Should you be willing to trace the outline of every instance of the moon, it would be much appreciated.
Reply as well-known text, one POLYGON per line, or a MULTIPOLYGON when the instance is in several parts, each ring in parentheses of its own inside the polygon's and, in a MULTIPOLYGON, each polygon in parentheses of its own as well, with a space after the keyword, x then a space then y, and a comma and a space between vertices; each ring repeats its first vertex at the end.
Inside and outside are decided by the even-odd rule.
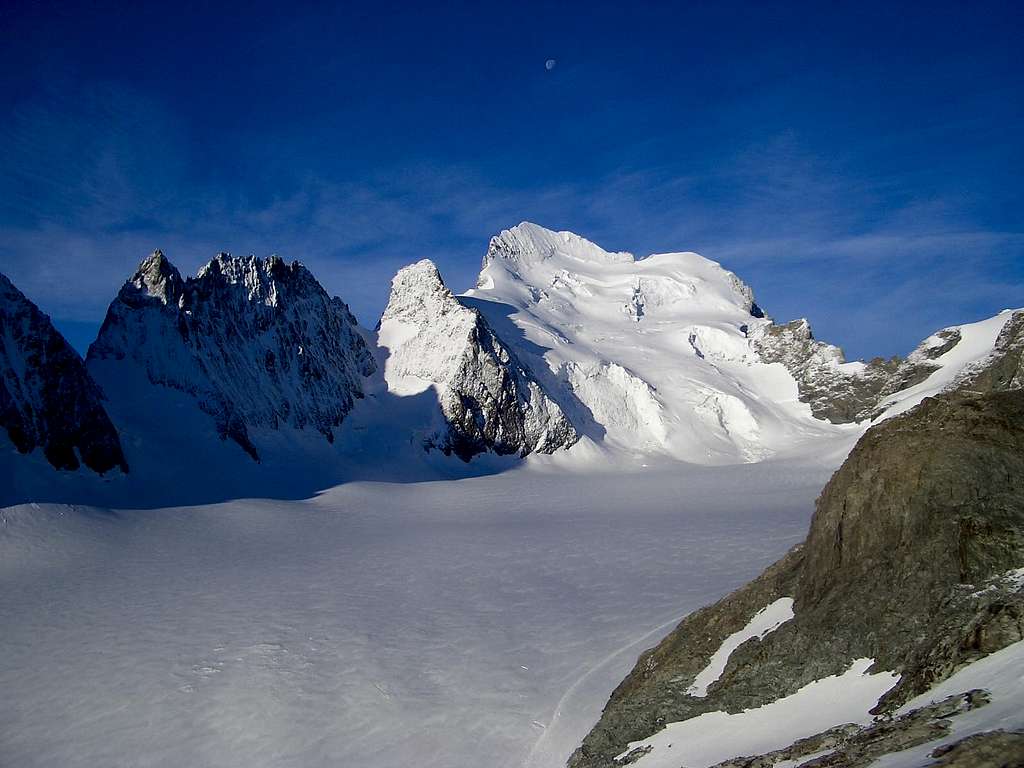
POLYGON ((546 71, 550 71, 554 69, 557 63, 556 59, 547 59, 544 64, 546 71))

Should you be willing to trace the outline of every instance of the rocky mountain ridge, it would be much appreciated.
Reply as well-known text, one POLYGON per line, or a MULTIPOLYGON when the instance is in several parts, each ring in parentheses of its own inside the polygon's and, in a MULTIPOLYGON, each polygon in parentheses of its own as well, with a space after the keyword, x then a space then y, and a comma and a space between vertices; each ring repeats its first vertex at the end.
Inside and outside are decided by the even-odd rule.
POLYGON ((841 348, 816 340, 806 318, 781 325, 773 323, 757 325, 749 334, 752 347, 765 362, 777 362, 785 366, 797 382, 801 401, 808 403, 816 417, 838 424, 873 420, 885 411, 883 405, 888 398, 923 382, 940 367, 936 361, 957 346, 962 336, 959 327, 941 329, 924 341, 908 357, 875 358, 865 363, 847 363, 841 348))
POLYGON ((401 269, 393 280, 390 298, 378 327, 378 343, 389 350, 384 374, 390 391, 402 394, 416 393, 429 386, 435 390, 445 423, 428 439, 432 445, 467 460, 480 452, 493 451, 499 455, 512 454, 548 453, 574 445, 579 435, 557 404, 502 341, 477 310, 462 304, 445 286, 435 265, 427 259, 401 269))
POLYGON ((233 440, 257 461, 260 456, 249 434, 254 427, 276 429, 281 425, 315 429, 329 440, 363 393, 362 379, 375 371, 374 359, 347 307, 340 299, 329 297, 313 276, 298 262, 287 263, 277 257, 262 259, 219 254, 192 278, 184 279, 160 251, 145 259, 112 302, 98 337, 89 350, 86 365, 107 390, 115 390, 127 366, 140 369, 151 384, 174 389, 194 397, 200 409, 214 420, 220 438, 233 440))
MULTIPOLYGON (((432 389, 438 401, 433 423, 406 425, 411 439, 467 460, 482 453, 526 455, 564 450, 578 444, 636 463, 652 456, 709 465, 749 462, 817 450, 812 446, 848 440, 860 425, 896 413, 971 376, 1021 381, 1021 373, 1004 360, 1024 313, 1005 313, 980 323, 944 329, 931 337, 907 358, 848 364, 839 349, 816 340, 805 320, 779 326, 763 312, 749 286, 721 265, 692 253, 656 254, 639 259, 627 252, 609 252, 582 237, 524 222, 491 238, 476 287, 461 297, 452 296, 434 267, 418 263, 399 272, 377 336, 361 330, 341 299, 331 298, 304 266, 279 259, 219 255, 187 279, 159 251, 144 260, 115 297, 85 365, 106 396, 115 427, 131 432, 126 451, 165 451, 161 431, 176 428, 174 454, 209 431, 260 461, 259 436, 288 429, 318 433, 331 442, 367 391, 400 398, 432 389), (173 410, 175 417, 162 423, 154 408, 173 410), (202 426, 188 415, 189 407, 202 414, 202 426), (175 394, 152 401, 150 393, 175 394)), ((425 418, 413 408, 402 407, 403 418, 425 418)), ((387 434, 400 438, 401 425, 388 424, 387 434)))
POLYGON ((98 473, 128 469, 117 432, 104 407, 102 392, 89 375, 81 359, 43 313, 16 288, 5 275, 0 274, 0 423, 18 452, 26 454, 40 447, 48 462, 57 469, 74 470, 83 465, 98 473))

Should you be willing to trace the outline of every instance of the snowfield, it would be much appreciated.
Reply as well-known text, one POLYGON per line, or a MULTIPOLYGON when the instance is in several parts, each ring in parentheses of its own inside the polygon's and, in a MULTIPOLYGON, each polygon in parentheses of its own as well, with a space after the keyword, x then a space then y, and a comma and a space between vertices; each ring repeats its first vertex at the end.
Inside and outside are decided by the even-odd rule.
POLYGON ((238 501, 197 507, 130 511, 56 505, 21 505, 0 512, 0 613, 4 650, 0 663, 0 764, 16 766, 438 766, 560 766, 596 720, 607 697, 643 649, 656 643, 683 615, 744 583, 804 536, 815 496, 833 467, 818 464, 766 463, 728 467, 693 467, 673 463, 630 472, 563 472, 555 459, 539 456, 506 473, 447 481, 408 483, 350 482, 303 501, 238 501))

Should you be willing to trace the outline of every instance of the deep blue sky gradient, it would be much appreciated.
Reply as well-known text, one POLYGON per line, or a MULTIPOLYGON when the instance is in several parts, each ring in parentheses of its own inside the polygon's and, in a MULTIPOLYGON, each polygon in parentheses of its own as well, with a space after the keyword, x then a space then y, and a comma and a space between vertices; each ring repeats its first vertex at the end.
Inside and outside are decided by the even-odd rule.
POLYGON ((436 260, 453 291, 471 287, 489 236, 522 220, 579 232, 605 247, 638 253, 692 249, 721 262, 752 285, 760 303, 779 321, 807 315, 819 337, 843 345, 851 358, 907 352, 932 330, 1024 304, 1024 11, 1020 3, 663 3, 353 4, 56 4, 7 2, 0 13, 0 266, 83 350, 94 335, 109 301, 140 259, 158 246, 187 274, 221 250, 300 259, 369 326, 375 325, 395 269, 423 256, 436 260))

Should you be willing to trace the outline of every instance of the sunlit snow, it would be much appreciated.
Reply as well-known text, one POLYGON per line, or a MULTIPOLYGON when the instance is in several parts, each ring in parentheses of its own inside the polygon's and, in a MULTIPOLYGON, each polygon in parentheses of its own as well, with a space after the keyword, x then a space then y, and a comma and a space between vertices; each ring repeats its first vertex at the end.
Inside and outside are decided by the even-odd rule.
POLYGON ((793 608, 793 598, 786 597, 778 599, 759 611, 744 628, 734 633, 725 639, 719 649, 715 652, 705 668, 698 674, 687 692, 690 696, 701 697, 707 696, 708 687, 720 678, 733 651, 749 640, 755 638, 761 639, 794 617, 793 608))
POLYGON ((707 713, 679 723, 671 723, 652 737, 629 745, 628 751, 649 746, 652 750, 634 763, 636 768, 705 768, 732 757, 761 754, 788 746, 798 739, 810 736, 843 723, 868 723, 873 719, 869 712, 883 694, 899 681, 899 675, 890 672, 866 673, 873 663, 873 659, 856 659, 845 673, 812 682, 791 695, 757 708, 734 714, 719 711, 707 713))

